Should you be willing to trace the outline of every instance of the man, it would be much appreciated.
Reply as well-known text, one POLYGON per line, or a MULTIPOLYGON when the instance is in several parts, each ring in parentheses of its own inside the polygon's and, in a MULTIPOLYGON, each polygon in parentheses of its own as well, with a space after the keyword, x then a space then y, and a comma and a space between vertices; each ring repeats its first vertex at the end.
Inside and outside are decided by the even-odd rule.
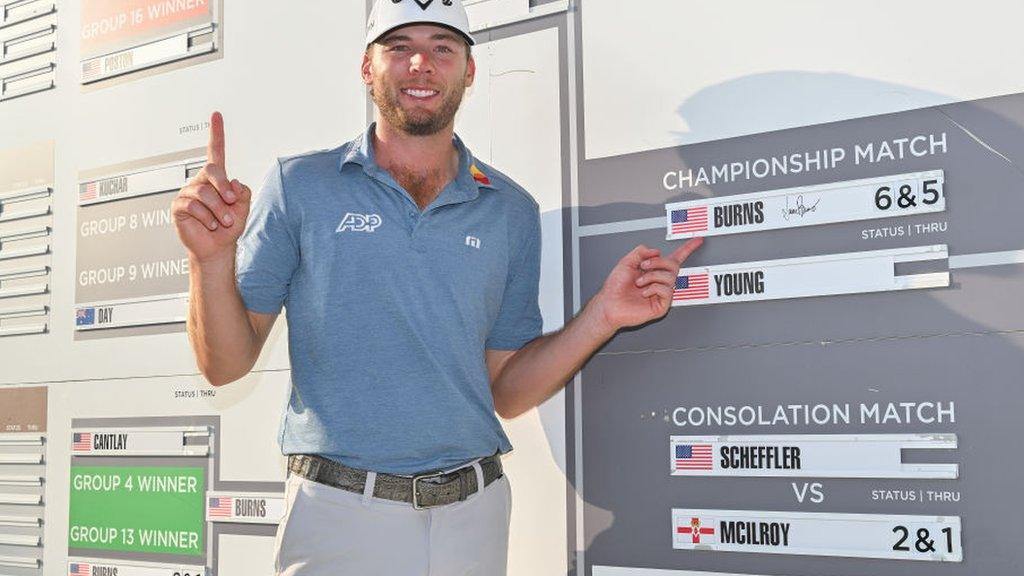
POLYGON ((454 134, 454 115, 475 74, 468 21, 461 1, 378 0, 370 19, 362 75, 378 107, 377 120, 363 135, 339 148, 278 160, 250 211, 251 189, 226 175, 222 116, 213 114, 207 166, 177 195, 173 210, 179 235, 191 261, 189 333, 201 372, 215 387, 236 380, 251 370, 282 306, 287 306, 293 389, 281 428, 281 449, 290 456, 286 514, 277 532, 276 571, 289 575, 504 575, 511 499, 499 456, 512 449, 494 412, 511 419, 550 398, 617 329, 654 320, 668 312, 680 263, 700 244, 692 241, 667 257, 640 245, 614 267, 601 291, 561 332, 542 336, 538 302, 540 231, 538 205, 510 179, 476 160, 454 134))

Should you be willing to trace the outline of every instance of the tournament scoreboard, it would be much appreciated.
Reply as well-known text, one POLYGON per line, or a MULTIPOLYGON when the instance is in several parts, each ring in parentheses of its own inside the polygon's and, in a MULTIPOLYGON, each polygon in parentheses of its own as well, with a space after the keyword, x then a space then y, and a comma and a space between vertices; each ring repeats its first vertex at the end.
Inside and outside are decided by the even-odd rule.
POLYGON ((1024 290, 1024 235, 1017 221, 1024 208, 1015 161, 984 146, 975 134, 948 123, 946 115, 999 130, 980 111, 1004 118, 1003 132, 1024 124, 1024 95, 919 110, 584 161, 581 167, 578 288, 582 302, 594 295, 616 260, 640 243, 670 252, 691 237, 707 239, 677 274, 671 310, 663 320, 618 335, 588 363, 578 380, 577 488, 582 492, 578 543, 585 549, 584 573, 599 576, 690 576, 699 574, 931 576, 940 562, 943 575, 1011 574, 1013 558, 996 547, 1024 536, 1024 529, 1006 515, 1013 498, 1005 479, 1024 477, 1024 467, 1012 455, 1024 427, 1018 417, 1024 398, 1010 380, 1022 370, 1024 311, 1017 298, 1024 290))

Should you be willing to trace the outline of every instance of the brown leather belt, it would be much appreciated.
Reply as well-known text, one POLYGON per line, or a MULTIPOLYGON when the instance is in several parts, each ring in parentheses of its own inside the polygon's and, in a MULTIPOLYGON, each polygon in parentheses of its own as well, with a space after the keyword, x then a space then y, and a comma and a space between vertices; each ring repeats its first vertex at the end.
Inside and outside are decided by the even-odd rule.
MULTIPOLYGON (((471 495, 478 491, 476 471, 471 464, 452 471, 429 473, 410 477, 378 473, 374 485, 373 496, 389 500, 410 503, 417 509, 426 509, 466 500, 471 495)), ((316 455, 289 455, 288 468, 290 472, 316 482, 348 491, 362 494, 365 490, 367 475, 366 471, 346 466, 338 462, 316 455)), ((503 475, 500 457, 494 454, 479 461, 482 470, 485 487, 503 475)))

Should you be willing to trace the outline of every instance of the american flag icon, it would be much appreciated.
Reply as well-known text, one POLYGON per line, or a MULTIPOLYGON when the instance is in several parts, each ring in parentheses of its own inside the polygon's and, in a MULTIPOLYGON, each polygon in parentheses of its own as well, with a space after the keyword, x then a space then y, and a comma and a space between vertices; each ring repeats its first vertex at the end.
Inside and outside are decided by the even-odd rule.
POLYGON ((86 432, 77 433, 77 432, 73 434, 73 440, 72 449, 74 452, 85 451, 91 451, 92 447, 92 433, 86 432))
POLYGON ((213 517, 232 517, 232 497, 212 497, 208 499, 208 516, 213 517))
POLYGON ((671 211, 671 234, 677 234, 699 232, 706 232, 708 229, 708 208, 704 206, 700 207, 675 210, 671 211))
POLYGON ((673 301, 682 301, 709 298, 710 291, 709 282, 709 276, 706 272, 701 274, 682 275, 677 277, 673 297, 673 301))
POLYGON ((674 451, 674 469, 678 471, 691 470, 705 470, 709 471, 713 469, 712 454, 712 446, 709 444, 676 444, 674 451))
POLYGON ((80 185, 79 197, 79 201, 82 202, 96 199, 98 196, 97 182, 88 182, 80 185))
POLYGON ((69 576, 89 576, 90 572, 90 565, 85 563, 71 563, 69 567, 69 576))
POLYGON ((82 72, 83 80, 89 80, 94 78, 100 74, 102 61, 99 57, 82 63, 82 72))

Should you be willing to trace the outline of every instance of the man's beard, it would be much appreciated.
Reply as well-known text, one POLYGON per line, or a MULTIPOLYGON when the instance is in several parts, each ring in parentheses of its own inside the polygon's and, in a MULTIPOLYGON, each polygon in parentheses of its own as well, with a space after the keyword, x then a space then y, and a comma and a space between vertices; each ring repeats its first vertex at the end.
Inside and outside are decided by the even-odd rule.
POLYGON ((444 129, 452 123, 458 110, 466 88, 462 86, 445 93, 443 90, 437 89, 443 99, 440 109, 435 113, 431 113, 424 110, 407 110, 403 108, 398 100, 401 92, 397 90, 393 91, 386 88, 379 79, 371 89, 371 95, 386 123, 412 136, 429 136, 437 133, 444 129))

